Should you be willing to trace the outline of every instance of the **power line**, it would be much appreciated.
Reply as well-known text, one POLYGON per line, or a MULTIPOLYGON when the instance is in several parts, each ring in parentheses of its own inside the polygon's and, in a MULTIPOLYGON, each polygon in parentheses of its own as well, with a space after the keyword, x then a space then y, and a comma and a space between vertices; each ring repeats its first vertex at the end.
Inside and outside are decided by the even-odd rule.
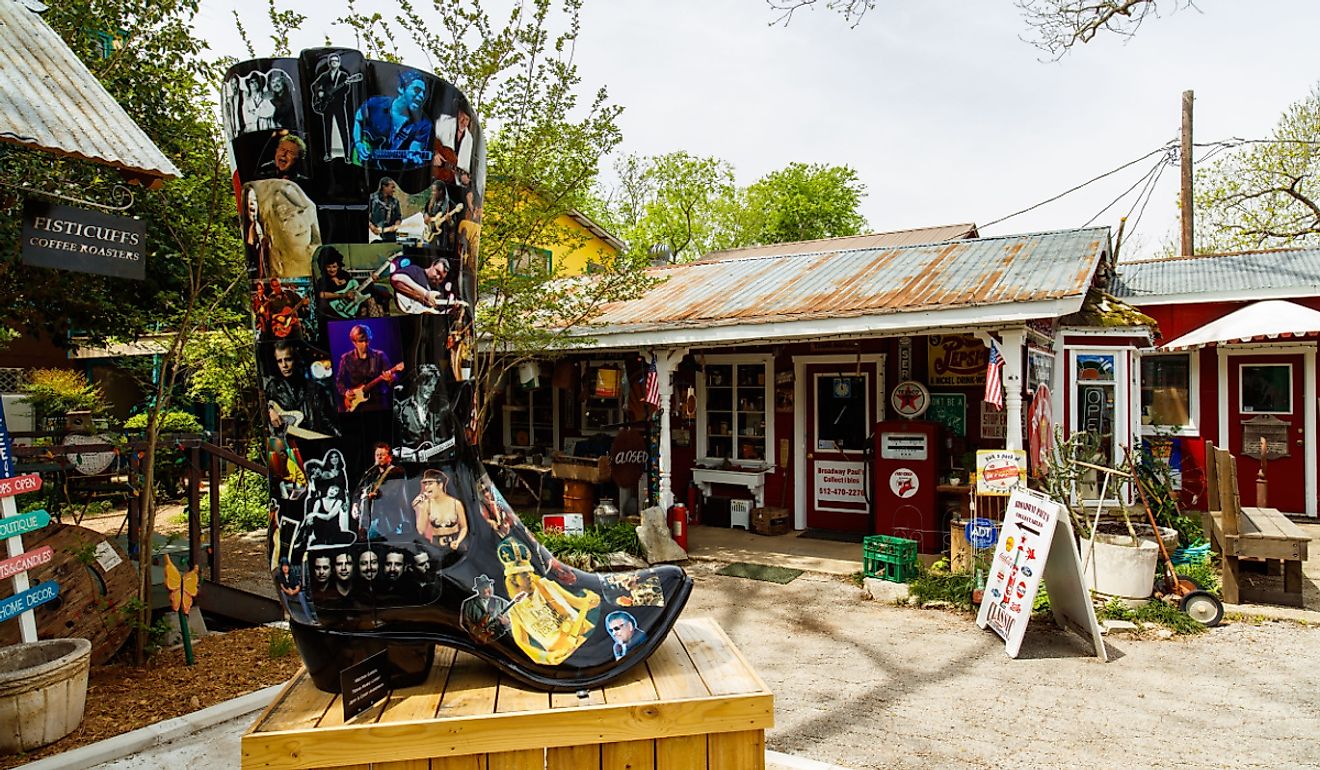
POLYGON ((1087 227, 1140 185, 1149 181, 1151 177, 1157 174, 1161 168, 1171 162, 1169 157, 1166 153, 1166 156, 1160 159, 1141 177, 1128 188, 1118 195, 1108 204, 1088 220, 1082 227, 1087 227))
POLYGON ((989 227, 1033 210, 1058 200, 1091 184, 1118 173, 1159 153, 1166 152, 1177 144, 1175 139, 1139 157, 1121 165, 1047 199, 1023 209, 981 225, 982 228, 989 227))

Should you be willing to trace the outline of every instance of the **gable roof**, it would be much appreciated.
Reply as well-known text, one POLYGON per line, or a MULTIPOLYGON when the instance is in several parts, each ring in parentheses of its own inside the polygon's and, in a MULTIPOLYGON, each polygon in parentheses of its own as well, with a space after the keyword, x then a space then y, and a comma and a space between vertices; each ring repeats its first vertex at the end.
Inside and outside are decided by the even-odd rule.
POLYGON ((712 252, 699 258, 694 262, 710 262, 738 258, 808 253, 813 247, 833 251, 927 244, 978 237, 977 227, 972 222, 901 230, 824 239, 734 248, 712 252))
POLYGON ((594 338, 594 348, 756 341, 862 333, 898 333, 903 330, 1019 322, 1031 318, 1058 317, 1079 309, 1097 268, 1110 249, 1108 228, 1084 229, 879 248, 829 249, 820 241, 781 245, 787 253, 722 259, 651 268, 646 272, 662 281, 638 299, 608 304, 590 326, 572 330, 571 335, 594 338))
POLYGON ((1289 248, 1200 255, 1120 262, 1111 289, 1113 294, 1137 305, 1174 304, 1215 301, 1243 301, 1295 297, 1320 296, 1320 248, 1289 248))
POLYGON ((60 155, 88 160, 121 170, 130 176, 147 177, 152 181, 182 176, 179 170, 132 119, 60 37, 41 17, 17 0, 0 0, 0 139, 60 155))

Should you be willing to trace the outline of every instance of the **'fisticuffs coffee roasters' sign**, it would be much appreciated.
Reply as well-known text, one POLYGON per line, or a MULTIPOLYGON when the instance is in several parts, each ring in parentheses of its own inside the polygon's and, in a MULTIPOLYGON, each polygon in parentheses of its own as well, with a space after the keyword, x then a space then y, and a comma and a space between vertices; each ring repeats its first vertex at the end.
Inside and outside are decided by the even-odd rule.
POLYGON ((21 254, 24 263, 33 266, 68 270, 141 280, 145 275, 146 225, 143 221, 75 208, 29 198, 24 206, 21 254))

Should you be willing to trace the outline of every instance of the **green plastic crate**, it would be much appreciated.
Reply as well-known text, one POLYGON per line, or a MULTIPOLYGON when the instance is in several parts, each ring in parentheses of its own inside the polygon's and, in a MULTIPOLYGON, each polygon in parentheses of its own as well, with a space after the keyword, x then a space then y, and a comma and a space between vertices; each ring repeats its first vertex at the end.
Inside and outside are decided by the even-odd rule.
POLYGON ((916 577, 918 561, 918 542, 914 540, 884 535, 865 536, 863 543, 863 572, 865 576, 892 582, 905 583, 916 577))

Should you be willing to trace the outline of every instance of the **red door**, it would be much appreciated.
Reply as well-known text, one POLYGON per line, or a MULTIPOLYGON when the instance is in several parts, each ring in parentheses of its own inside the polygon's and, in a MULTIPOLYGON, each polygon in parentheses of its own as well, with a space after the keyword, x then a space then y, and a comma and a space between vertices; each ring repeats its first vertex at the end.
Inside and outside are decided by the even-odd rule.
POLYGON ((1256 481, 1259 469, 1259 435, 1264 434, 1269 441, 1266 472, 1268 482, 1268 506, 1287 513, 1305 513, 1306 470, 1305 465, 1304 360, 1301 354, 1246 355, 1238 354, 1228 356, 1227 386, 1228 412, 1227 448, 1237 457, 1237 471, 1241 501, 1244 506, 1257 506, 1256 481))
POLYGON ((807 397, 806 458, 805 472, 807 527, 863 534, 871 534, 871 513, 867 501, 868 481, 864 458, 877 413, 875 399, 877 371, 874 362, 860 365, 808 364, 805 368, 807 397))

